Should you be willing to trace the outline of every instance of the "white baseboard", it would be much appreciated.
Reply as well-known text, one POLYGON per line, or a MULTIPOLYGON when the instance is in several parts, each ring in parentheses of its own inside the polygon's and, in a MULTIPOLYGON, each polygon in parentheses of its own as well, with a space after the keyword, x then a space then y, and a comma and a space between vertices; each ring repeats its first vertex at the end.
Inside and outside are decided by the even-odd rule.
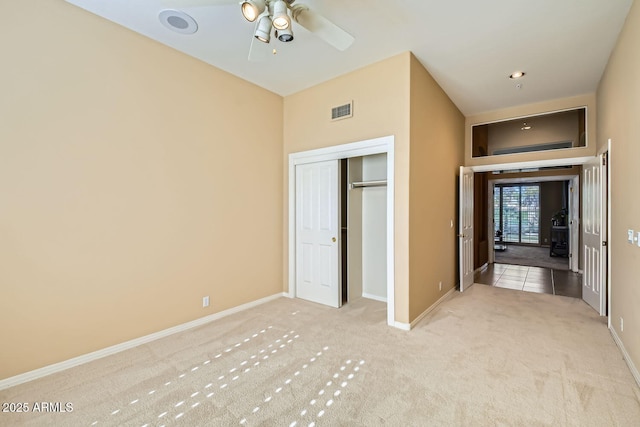
POLYGON ((397 328, 402 330, 409 331, 419 322, 439 305, 451 296, 456 291, 455 287, 451 289, 432 305, 428 308, 415 319, 410 323, 399 322, 395 322, 393 326, 397 328))
POLYGON ((428 308, 415 319, 411 322, 410 327, 412 329, 418 323, 426 316, 431 312, 439 305, 451 296, 456 290, 456 288, 452 288, 446 293, 437 301, 432 305, 428 308))
POLYGON ((375 295, 363 292, 362 295, 363 298, 365 298, 382 302, 387 303, 387 299, 386 297, 382 297, 375 295))
POLYGON ((219 319, 260 305, 287 295, 284 293, 279 293, 207 316, 151 334, 86 354, 61 362, 11 377, 0 381, 0 390, 5 389, 40 378, 111 355, 139 346, 170 335, 188 330, 211 322, 219 319))
POLYGON ((488 263, 484 263, 483 265, 479 267, 474 270, 474 273, 477 273, 488 267, 488 263))
POLYGON ((610 332, 615 342, 619 348, 635 380, 640 388, 640 373, 634 363, 623 344, 617 333, 613 327, 609 327, 610 332))
POLYGON ((396 328, 399 329, 406 331, 410 331, 411 329, 411 325, 408 323, 400 322, 396 322, 392 325, 396 328))

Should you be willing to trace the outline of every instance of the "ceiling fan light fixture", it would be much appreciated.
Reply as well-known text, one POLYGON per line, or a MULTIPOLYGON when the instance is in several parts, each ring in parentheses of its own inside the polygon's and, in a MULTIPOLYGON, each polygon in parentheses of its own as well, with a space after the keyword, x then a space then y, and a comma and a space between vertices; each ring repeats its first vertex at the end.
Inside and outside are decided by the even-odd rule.
POLYGON ((241 8, 244 18, 250 22, 254 22, 265 10, 265 0, 246 0, 241 3, 241 8))
POLYGON ((254 34, 255 38, 264 43, 270 43, 270 38, 272 27, 272 22, 270 18, 267 14, 263 14, 258 20, 254 34))
POLYGON ((272 11, 273 19, 273 26, 278 30, 284 30, 290 27, 291 23, 290 18, 288 14, 288 9, 285 1, 281 0, 277 0, 271 4, 273 4, 273 13, 272 11))
POLYGON ((280 42, 289 42, 293 41, 294 38, 293 33, 290 28, 286 28, 288 29, 280 30, 276 30, 276 36, 280 42))

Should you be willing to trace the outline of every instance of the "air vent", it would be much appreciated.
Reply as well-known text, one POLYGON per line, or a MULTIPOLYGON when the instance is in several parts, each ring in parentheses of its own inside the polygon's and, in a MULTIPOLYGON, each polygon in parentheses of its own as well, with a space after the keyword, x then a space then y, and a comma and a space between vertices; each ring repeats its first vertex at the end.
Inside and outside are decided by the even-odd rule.
POLYGON ((334 121, 352 117, 353 115, 353 101, 346 104, 332 108, 331 113, 331 120, 334 121))

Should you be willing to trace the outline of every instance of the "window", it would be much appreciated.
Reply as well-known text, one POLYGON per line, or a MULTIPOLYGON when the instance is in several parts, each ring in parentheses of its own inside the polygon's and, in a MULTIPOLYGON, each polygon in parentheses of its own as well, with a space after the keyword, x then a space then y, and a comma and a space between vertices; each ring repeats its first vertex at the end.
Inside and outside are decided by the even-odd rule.
POLYGON ((551 150, 580 148, 587 146, 587 114, 586 107, 499 121, 491 123, 472 125, 471 133, 472 137, 472 157, 478 157, 546 151, 551 150))
POLYGON ((494 216, 495 232, 501 231, 504 242, 534 244, 539 244, 540 240, 539 238, 540 230, 539 226, 540 204, 540 188, 539 184, 511 184, 507 185, 497 185, 494 189, 494 216))

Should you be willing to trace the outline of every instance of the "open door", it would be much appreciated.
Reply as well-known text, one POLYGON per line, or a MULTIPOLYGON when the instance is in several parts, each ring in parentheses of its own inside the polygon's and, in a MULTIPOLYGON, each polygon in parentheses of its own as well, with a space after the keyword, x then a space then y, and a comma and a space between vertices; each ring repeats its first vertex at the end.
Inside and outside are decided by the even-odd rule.
POLYGON ((296 165, 296 293, 299 298, 334 307, 340 307, 342 302, 341 292, 340 193, 340 169, 338 160, 296 165))
POLYGON ((601 315, 606 315, 606 291, 605 287, 606 263, 606 220, 606 186, 604 181, 606 177, 606 155, 601 155, 586 163, 583 167, 583 225, 584 267, 582 298, 601 315))
POLYGON ((473 245, 474 231, 473 227, 474 223, 474 208, 473 204, 474 198, 474 184, 473 180, 474 174, 472 170, 461 166, 460 169, 459 192, 459 249, 460 291, 462 292, 473 284, 474 272, 474 253, 473 245))
POLYGON ((570 242, 569 248, 570 256, 570 270, 577 273, 579 270, 580 249, 579 245, 580 223, 580 181, 579 176, 575 176, 569 183, 569 215, 570 219, 569 223, 570 231, 569 230, 570 242))
POLYGON ((487 186, 488 186, 487 195, 488 198, 487 203, 487 223, 486 227, 489 232, 487 238, 488 236, 488 247, 487 251, 488 255, 488 264, 492 264, 495 263, 495 254, 496 244, 495 239, 496 223, 494 203, 495 184, 493 181, 488 181, 487 186))

